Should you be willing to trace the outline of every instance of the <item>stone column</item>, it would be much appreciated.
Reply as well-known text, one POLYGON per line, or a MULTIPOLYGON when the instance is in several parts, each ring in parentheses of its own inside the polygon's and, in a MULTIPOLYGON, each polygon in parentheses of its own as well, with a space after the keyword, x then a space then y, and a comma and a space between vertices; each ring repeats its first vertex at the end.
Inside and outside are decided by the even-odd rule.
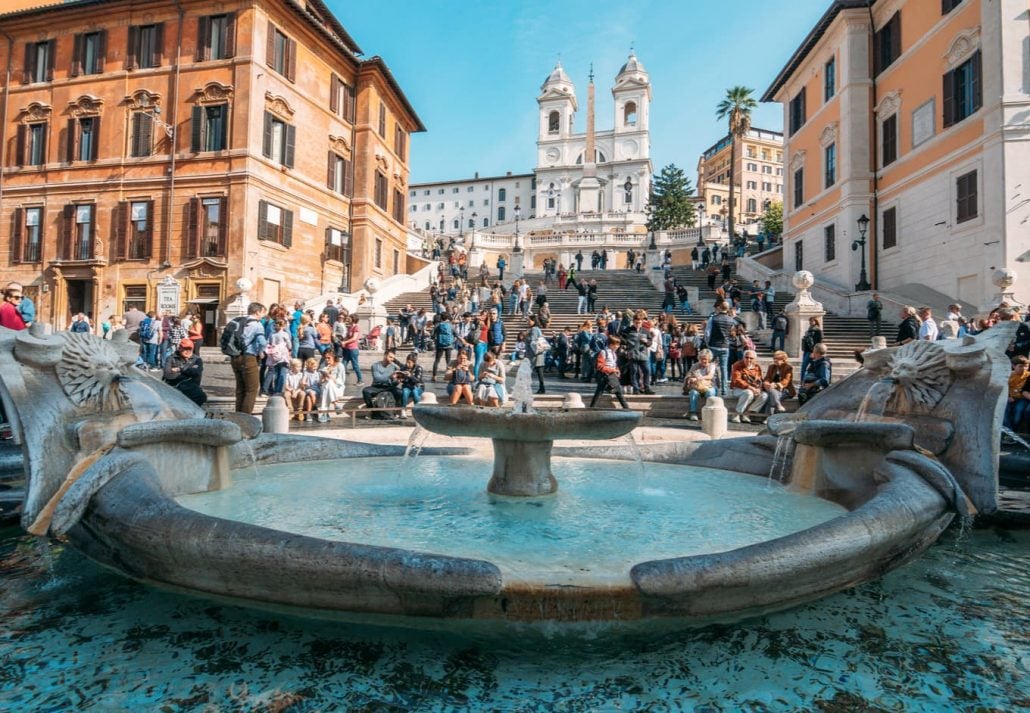
POLYGON ((509 261, 508 269, 506 271, 506 279, 508 284, 524 275, 526 260, 526 254, 524 250, 517 252, 512 252, 509 261))
POLYGON ((997 269, 992 275, 991 280, 997 289, 997 291, 982 308, 982 312, 986 314, 998 307, 1000 303, 1005 302, 1011 307, 1018 307, 1022 308, 1022 306, 1016 299, 1011 289, 1018 276, 1014 270, 1008 269, 997 269))
POLYGON ((236 281, 235 286, 240 291, 237 295, 227 306, 224 311, 225 321, 226 323, 238 317, 246 316, 248 306, 250 301, 247 293, 254 286, 250 278, 242 277, 236 281))
POLYGON ((822 304, 814 300, 809 290, 814 283, 814 278, 812 273, 803 270, 795 273, 792 279, 792 283, 797 290, 794 300, 785 307, 785 312, 789 322, 789 329, 786 338, 785 350, 789 357, 800 359, 802 355, 801 342, 803 336, 808 327, 809 318, 818 317, 821 321, 825 314, 822 304))

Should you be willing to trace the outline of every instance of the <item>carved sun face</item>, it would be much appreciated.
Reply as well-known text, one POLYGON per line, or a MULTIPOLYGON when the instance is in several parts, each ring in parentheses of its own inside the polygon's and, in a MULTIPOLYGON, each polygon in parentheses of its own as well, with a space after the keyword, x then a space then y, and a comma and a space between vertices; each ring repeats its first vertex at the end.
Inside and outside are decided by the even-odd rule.
POLYGON ((101 410, 117 410, 128 406, 128 397, 121 383, 128 365, 107 342, 90 334, 69 333, 64 335, 65 341, 61 359, 55 368, 59 380, 66 394, 73 403, 80 407, 92 405, 101 410))
POLYGON ((951 385, 951 375, 946 363, 945 350, 937 343, 926 341, 913 341, 899 348, 888 360, 889 376, 897 381, 895 392, 895 409, 899 412, 907 412, 916 411, 929 412, 938 404, 951 385))

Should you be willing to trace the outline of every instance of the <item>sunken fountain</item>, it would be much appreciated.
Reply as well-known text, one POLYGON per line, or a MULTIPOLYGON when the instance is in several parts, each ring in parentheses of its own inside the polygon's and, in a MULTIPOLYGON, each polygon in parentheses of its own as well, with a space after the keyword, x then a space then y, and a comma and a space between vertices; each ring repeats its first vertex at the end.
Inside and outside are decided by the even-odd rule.
MULTIPOLYGON (((420 424, 437 431, 494 439, 493 478, 469 500, 495 528, 477 550, 447 546, 463 529, 452 520, 429 526, 444 533, 430 545, 397 540, 375 521, 382 502, 400 502, 401 517, 433 500, 431 487, 413 495, 402 474, 404 448, 262 432, 256 418, 241 416, 215 421, 173 389, 133 369, 138 345, 79 334, 0 331, 0 394, 23 452, 26 483, 21 516, 22 527, 37 536, 61 539, 87 556, 136 580, 206 596, 226 597, 255 606, 288 607, 314 616, 377 615, 451 621, 622 621, 674 619, 694 623, 735 619, 789 607, 871 580, 917 556, 935 541, 954 518, 996 509, 999 428, 1009 367, 1003 352, 1016 325, 1004 322, 978 337, 867 352, 865 368, 827 390, 796 413, 771 418, 768 434, 754 437, 641 444, 639 458, 664 476, 615 477, 604 489, 600 518, 568 528, 591 533, 579 570, 599 542, 617 549, 638 533, 661 529, 664 550, 643 547, 599 576, 559 578, 493 554, 521 521, 544 523, 521 532, 516 549, 541 549, 579 495, 565 485, 563 461, 586 463, 581 475, 567 480, 585 494, 600 488, 593 476, 635 456, 612 438, 633 429, 637 418, 629 413, 596 411, 519 413, 422 406, 414 411, 420 424), (703 470, 716 484, 703 498, 735 504, 731 481, 743 479, 766 490, 749 493, 742 509, 766 497, 791 497, 824 509, 794 525, 712 545, 715 533, 738 517, 725 514, 696 533, 700 548, 672 524, 650 520, 652 508, 634 498, 649 491, 676 510, 696 496, 695 480, 703 470), (284 482, 308 463, 332 482, 347 483, 363 467, 376 496, 362 501, 357 490, 348 491, 315 531, 274 520, 254 521, 198 502, 207 497, 241 501, 244 482, 262 486, 284 482), (373 517, 364 540, 335 528, 357 518, 359 509, 373 517), (631 501, 629 510, 603 509, 631 501), (485 492, 518 497, 491 500, 485 492)), ((434 485, 444 491, 463 462, 485 483, 489 461, 471 461, 463 448, 424 450, 437 461, 434 485)), ((429 509, 464 511, 442 495, 429 509)), ((273 506, 287 490, 303 490, 302 480, 269 496, 273 506)), ((768 517, 777 524, 795 519, 790 514, 768 517)))

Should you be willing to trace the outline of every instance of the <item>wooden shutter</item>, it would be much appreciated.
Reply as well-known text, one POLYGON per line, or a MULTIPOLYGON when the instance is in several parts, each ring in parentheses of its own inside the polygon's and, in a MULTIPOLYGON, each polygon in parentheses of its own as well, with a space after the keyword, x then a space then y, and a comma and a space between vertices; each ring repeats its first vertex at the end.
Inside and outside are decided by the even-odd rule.
POLYGON ((139 26, 130 26, 128 29, 126 57, 124 66, 126 70, 134 70, 138 65, 138 57, 140 41, 140 30, 139 26))
POLYGON ((338 113, 339 103, 339 77, 334 73, 331 74, 330 89, 330 109, 334 114, 338 113))
POLYGON ((282 213, 283 226, 282 224, 283 235, 282 244, 289 249, 292 245, 293 212, 288 210, 283 210, 282 213))
POLYGON ((295 82, 296 68, 296 64, 297 44, 295 40, 287 38, 286 45, 286 72, 285 77, 291 82, 295 82))
POLYGON ((154 28, 154 39, 151 59, 149 64, 153 67, 159 67, 162 63, 164 52, 164 23, 157 23, 154 28))
POLYGON ((328 153, 327 164, 327 187, 331 190, 336 191, 338 189, 335 182, 335 175, 336 155, 331 149, 328 153))
POLYGON ((266 65, 271 68, 275 68, 274 62, 275 58, 275 37, 276 29, 273 23, 270 20, 267 24, 266 47, 266 65))
POLYGON ((26 165, 27 137, 28 127, 23 124, 18 124, 16 132, 16 146, 15 159, 17 167, 26 165))
POLYGON ((971 76, 973 100, 973 105, 971 108, 971 113, 976 111, 982 107, 982 57, 981 50, 977 50, 971 60, 971 76))
POLYGON ((135 157, 145 157, 152 155, 153 145, 153 120, 151 116, 141 111, 133 113, 132 155, 135 157))
POLYGON ((204 115, 202 106, 194 106, 192 110, 191 127, 191 151, 196 153, 201 151, 203 136, 203 123, 204 115))
POLYGON ((198 17, 198 28, 197 43, 195 57, 196 61, 203 61, 209 59, 210 55, 210 19, 206 16, 198 17))
POLYGON ((345 160, 343 172, 344 172, 344 181, 343 194, 348 197, 352 197, 354 188, 353 163, 351 160, 345 160))
POLYGON ((187 207, 187 222, 186 257, 194 258, 199 256, 200 252, 199 247, 199 242, 200 228, 199 223, 200 217, 200 198, 194 197, 189 200, 187 207))
POLYGON ((31 84, 34 73, 35 63, 35 53, 34 51, 35 43, 31 42, 27 42, 25 46, 23 73, 22 84, 31 84))
POLYGON ((23 209, 19 207, 13 211, 11 237, 11 261, 16 264, 21 262, 22 252, 22 237, 23 209))
POLYGON ((225 30, 225 35, 223 39, 224 58, 234 58, 236 49, 236 42, 235 13, 226 13, 224 26, 225 30))
POLYGON ((99 32, 97 54, 97 60, 96 69, 97 73, 103 73, 105 70, 105 66, 107 43, 107 30, 103 30, 99 32))
POLYGON ((228 198, 223 196, 219 200, 218 250, 218 257, 227 257, 228 210, 227 206, 228 198))
POLYGON ((83 56, 84 34, 74 34, 72 61, 71 63, 70 76, 75 77, 79 76, 83 70, 83 56))
POLYGON ((59 248, 59 259, 66 260, 71 259, 71 254, 72 234, 74 226, 75 214, 75 204, 66 204, 63 209, 62 223, 61 230, 59 248))
POLYGON ((54 74, 54 67, 56 56, 56 39, 52 39, 47 42, 48 45, 46 54, 47 58, 47 66, 46 81, 52 81, 54 74))
POLYGON ((128 243, 130 211, 128 201, 119 201, 113 212, 114 232, 114 256, 116 260, 126 260, 128 257, 128 243))
POLYGON ((92 132, 93 130, 92 141, 90 147, 90 153, 89 160, 94 161, 98 158, 100 140, 101 120, 99 116, 92 117, 92 132))
POLYGON ((943 127, 947 128, 951 126, 955 123, 956 109, 955 93, 954 89, 955 81, 955 71, 949 71, 943 77, 943 100, 942 104, 943 112, 943 127))
POLYGON ((891 25, 891 35, 890 60, 892 64, 901 54, 901 35, 900 10, 893 15, 889 24, 891 25))
POLYGON ((48 161, 48 149, 49 127, 49 121, 43 124, 44 128, 41 139, 41 149, 40 153, 42 160, 42 164, 45 165, 48 161))
POLYGON ((68 163, 74 162, 76 158, 75 148, 77 143, 77 119, 69 119, 64 132, 64 138, 65 158, 68 163))
POLYGON ((291 124, 285 124, 285 144, 283 161, 284 165, 290 168, 294 167, 295 155, 296 127, 291 124))
POLYGON ((271 158, 272 154, 272 137, 273 117, 270 112, 265 110, 263 120, 262 155, 267 158, 271 158))
POLYGON ((268 205, 267 201, 259 200, 258 228, 258 232, 257 236, 259 240, 268 240, 268 234, 267 209, 268 205))
POLYGON ((147 207, 147 223, 143 246, 143 255, 140 256, 145 259, 151 259, 153 252, 153 243, 154 227, 156 220, 156 215, 154 211, 155 204, 153 200, 146 201, 147 207))

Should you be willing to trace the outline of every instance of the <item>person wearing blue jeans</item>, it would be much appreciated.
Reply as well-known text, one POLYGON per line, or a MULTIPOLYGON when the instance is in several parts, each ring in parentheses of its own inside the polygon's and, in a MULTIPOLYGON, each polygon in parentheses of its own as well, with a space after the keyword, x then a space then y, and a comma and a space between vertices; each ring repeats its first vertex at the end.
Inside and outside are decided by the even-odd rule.
POLYGON ((713 360, 719 366, 722 385, 720 391, 725 397, 729 390, 729 355, 731 343, 737 323, 728 313, 728 305, 724 302, 718 302, 715 308, 715 313, 710 317, 706 326, 705 340, 713 356, 713 360))
POLYGON ((699 399, 703 397, 707 399, 716 396, 716 387, 720 380, 720 368, 713 363, 713 353, 708 349, 704 349, 699 352, 696 363, 685 378, 684 391, 689 397, 689 420, 698 421, 698 413, 699 399))

